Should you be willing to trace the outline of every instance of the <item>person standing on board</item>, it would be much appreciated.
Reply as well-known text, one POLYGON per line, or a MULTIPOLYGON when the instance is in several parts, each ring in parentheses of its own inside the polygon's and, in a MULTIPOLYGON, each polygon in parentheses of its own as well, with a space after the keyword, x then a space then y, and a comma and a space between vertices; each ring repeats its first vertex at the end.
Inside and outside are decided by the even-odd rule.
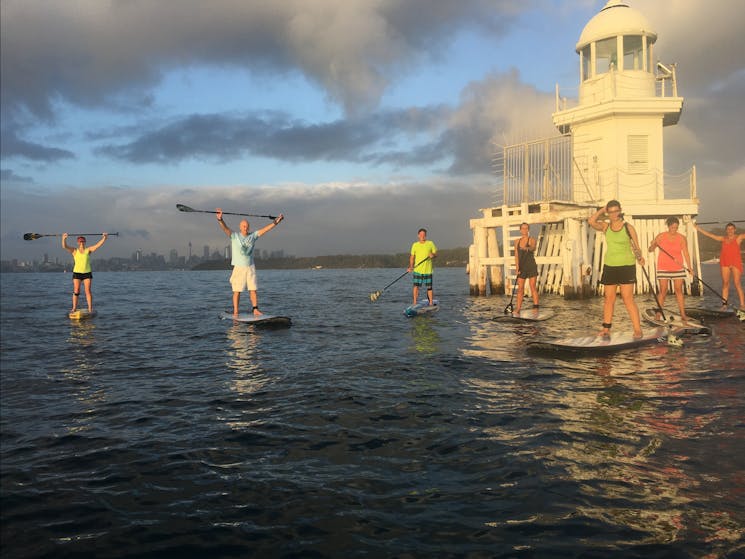
POLYGON ((636 230, 624 221, 620 203, 616 200, 611 200, 588 219, 588 223, 592 228, 605 234, 606 248, 604 265, 600 283, 604 285, 604 300, 602 329, 598 335, 609 336, 612 324, 617 289, 620 287, 621 296, 633 325, 633 334, 635 338, 642 338, 640 314, 633 296, 634 286, 636 282, 636 269, 635 262, 639 262, 643 267, 644 259, 640 250, 636 230), (597 220, 604 215, 610 220, 601 222, 597 220))
POLYGON ((711 239, 721 242, 721 247, 719 259, 722 281, 722 298, 727 300, 728 296, 731 278, 734 282, 734 286, 738 293, 740 302, 740 309, 745 309, 745 297, 741 283, 741 278, 743 271, 743 265, 741 253, 741 244, 745 237, 745 233, 737 234, 735 225, 731 222, 726 225, 724 236, 713 234, 706 231, 693 222, 693 225, 695 229, 711 239))
POLYGON ((521 236, 515 242, 514 250, 517 281, 517 302, 515 310, 513 314, 519 314, 524 296, 526 278, 529 282, 533 301, 533 309, 539 309, 539 297, 536 282, 537 284, 538 270, 534 255, 537 247, 537 240, 529 236, 530 230, 528 224, 524 222, 520 226, 520 232, 521 236))
POLYGON ((413 304, 416 305, 418 301, 419 287, 426 287, 429 305, 433 305, 433 265, 432 261, 437 255, 437 247, 431 240, 427 240, 427 230, 421 227, 418 231, 418 240, 412 244, 410 252, 410 262, 407 271, 413 273, 413 304))
MULTIPOLYGON (((664 305, 670 282, 672 282, 681 318, 684 322, 688 320, 685 310, 683 288, 683 282, 686 277, 686 272, 691 273, 691 266, 686 237, 678 232, 679 222, 677 217, 672 216, 667 218, 666 223, 669 231, 658 234, 650 245, 648 251, 653 252, 656 248, 660 248, 657 261, 657 272, 656 277, 659 284, 658 302, 660 307, 664 305)), ((658 321, 662 316, 658 309, 657 314, 658 321)))
POLYGON ((101 238, 97 243, 90 247, 86 247, 86 238, 82 236, 77 237, 78 247, 74 247, 68 246, 66 242, 69 235, 68 233, 63 233, 61 239, 62 247, 72 255, 74 260, 73 275, 73 283, 72 306, 71 312, 75 312, 78 306, 81 282, 84 286, 88 309, 91 314, 93 310, 92 285, 92 269, 90 259, 90 254, 94 252, 104 244, 108 236, 108 233, 103 233, 101 238))
POLYGON ((261 236, 272 229, 285 218, 280 214, 273 222, 255 232, 249 232, 249 222, 244 219, 239 224, 240 232, 234 232, 227 226, 222 217, 223 213, 221 209, 217 207, 216 216, 219 226, 231 241, 231 250, 233 271, 230 278, 233 294, 233 313, 236 317, 239 313, 240 295, 244 290, 248 290, 252 305, 252 313, 257 316, 264 314, 259 309, 258 305, 256 273, 253 256, 255 242, 261 236))

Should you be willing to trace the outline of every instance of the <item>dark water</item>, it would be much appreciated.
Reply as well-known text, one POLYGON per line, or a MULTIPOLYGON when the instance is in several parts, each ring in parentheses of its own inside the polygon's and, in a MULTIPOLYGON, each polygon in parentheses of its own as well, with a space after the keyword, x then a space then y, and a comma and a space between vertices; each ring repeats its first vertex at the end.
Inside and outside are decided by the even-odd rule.
MULTIPOLYGON (((470 298, 463 270, 438 270, 435 278, 442 310, 434 316, 408 319, 401 312, 409 300, 408 277, 397 283, 373 305, 367 295, 395 278, 401 270, 259 271, 263 310, 293 315, 292 329, 259 331, 217 320, 217 312, 229 307, 227 272, 98 273, 93 282, 99 316, 89 323, 70 323, 63 313, 69 306, 69 274, 2 274, 2 380, 1 389, 2 558, 30 557, 467 557, 744 557, 745 445, 745 327, 733 319, 715 323, 711 337, 688 338, 683 349, 664 345, 607 356, 566 360, 527 355, 524 344, 532 339, 598 330, 601 302, 543 298, 558 314, 546 323, 517 325, 489 320, 503 311, 507 298, 470 298)), ((625 313, 619 303, 614 328, 624 327, 625 313)), ((715 267, 704 278, 718 286, 715 267)))

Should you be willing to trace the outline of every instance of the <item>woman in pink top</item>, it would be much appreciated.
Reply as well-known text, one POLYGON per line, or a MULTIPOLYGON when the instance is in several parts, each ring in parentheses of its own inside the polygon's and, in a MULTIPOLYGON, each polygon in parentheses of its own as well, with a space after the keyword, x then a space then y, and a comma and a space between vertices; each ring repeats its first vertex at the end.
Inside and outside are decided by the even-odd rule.
POLYGON ((741 253, 741 242, 745 237, 745 233, 736 234, 736 226, 732 223, 727 223, 724 236, 712 234, 702 229, 695 222, 693 224, 697 231, 714 240, 721 242, 720 261, 720 267, 722 279, 722 298, 727 301, 730 283, 730 278, 734 279, 734 284, 739 296, 740 304, 740 309, 745 309, 745 297, 741 283, 741 277, 743 270, 743 265, 741 253))
MULTIPOLYGON (((679 222, 677 217, 671 216, 665 221, 669 231, 658 234, 649 247, 649 252, 653 252, 656 247, 660 249, 657 261, 657 279, 659 283, 659 293, 658 300, 661 308, 664 304, 671 281, 672 282, 681 318, 684 322, 688 320, 685 310, 683 288, 683 282, 686 277, 686 272, 692 273, 686 237, 678 232, 679 222)), ((658 310, 658 320, 662 316, 658 310)))

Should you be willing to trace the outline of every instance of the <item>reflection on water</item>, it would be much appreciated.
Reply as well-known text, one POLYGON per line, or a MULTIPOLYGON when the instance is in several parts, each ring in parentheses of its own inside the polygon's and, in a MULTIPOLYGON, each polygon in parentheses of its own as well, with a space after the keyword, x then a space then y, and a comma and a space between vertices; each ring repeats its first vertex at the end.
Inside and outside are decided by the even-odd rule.
POLYGON ((227 359, 226 364, 233 374, 230 384, 232 390, 241 394, 248 395, 261 389, 267 382, 267 377, 264 373, 257 350, 261 339, 261 332, 245 325, 235 323, 227 328, 227 337, 231 343, 230 349, 226 354, 227 359))
MULTIPOLYGON (((742 487, 742 460, 728 461, 736 449, 728 448, 723 451, 724 460, 718 464, 704 449, 711 437, 742 425, 729 406, 720 405, 722 397, 737 398, 726 388, 732 384, 715 369, 732 370, 742 380, 744 362, 729 359, 730 355, 742 355, 745 342, 740 326, 733 321, 715 325, 713 337, 688 337, 682 349, 664 344, 600 357, 546 358, 527 359, 523 346, 530 340, 561 335, 568 328, 593 327, 596 303, 553 302, 560 320, 529 324, 489 320, 499 305, 476 302, 470 309, 469 336, 462 353, 494 362, 511 362, 512 377, 474 378, 468 384, 496 415, 513 418, 490 427, 487 435, 504 443, 529 450, 532 455, 542 457, 554 480, 566 479, 579 495, 566 494, 567 501, 580 501, 575 514, 607 526, 622 526, 643 536, 638 540, 650 545, 689 541, 693 534, 704 534, 706 541, 723 549, 745 537, 743 518, 732 515, 744 493, 724 497, 721 510, 700 510, 695 505, 721 487, 742 487), (713 365, 711 350, 723 356, 721 364, 713 365)), ((710 448, 715 455, 723 449, 710 448)))
POLYGON ((66 350, 72 358, 71 366, 63 367, 59 370, 69 384, 75 401, 81 406, 72 416, 72 421, 65 426, 69 433, 80 433, 91 428, 91 417, 99 406, 105 402, 105 393, 96 382, 95 375, 101 366, 96 350, 95 323, 89 319, 84 321, 70 321, 69 332, 66 350))
POLYGON ((428 355, 433 355, 438 352, 441 341, 440 335, 435 328, 436 317, 423 316, 410 319, 411 327, 410 332, 412 344, 411 346, 416 352, 428 355))

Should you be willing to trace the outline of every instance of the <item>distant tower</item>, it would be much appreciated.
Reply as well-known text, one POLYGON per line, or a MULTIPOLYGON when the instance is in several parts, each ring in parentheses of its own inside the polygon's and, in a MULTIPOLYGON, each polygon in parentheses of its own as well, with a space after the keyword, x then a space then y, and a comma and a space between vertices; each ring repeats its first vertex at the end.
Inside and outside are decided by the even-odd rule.
POLYGON ((191 261, 192 259, 192 245, 191 241, 189 241, 188 246, 188 261, 191 261))
POLYGON ((672 78, 672 96, 659 96, 656 91, 658 79, 653 56, 653 45, 658 37, 644 16, 622 1, 612 0, 587 23, 576 45, 579 61, 580 78, 578 106, 553 113, 553 122, 561 132, 571 134, 573 157, 575 163, 572 190, 574 202, 620 200, 625 208, 635 202, 655 203, 664 199, 663 156, 663 126, 676 125, 682 111, 683 99, 677 95, 674 71, 659 65, 665 72, 659 80, 664 87, 665 77, 672 78))

